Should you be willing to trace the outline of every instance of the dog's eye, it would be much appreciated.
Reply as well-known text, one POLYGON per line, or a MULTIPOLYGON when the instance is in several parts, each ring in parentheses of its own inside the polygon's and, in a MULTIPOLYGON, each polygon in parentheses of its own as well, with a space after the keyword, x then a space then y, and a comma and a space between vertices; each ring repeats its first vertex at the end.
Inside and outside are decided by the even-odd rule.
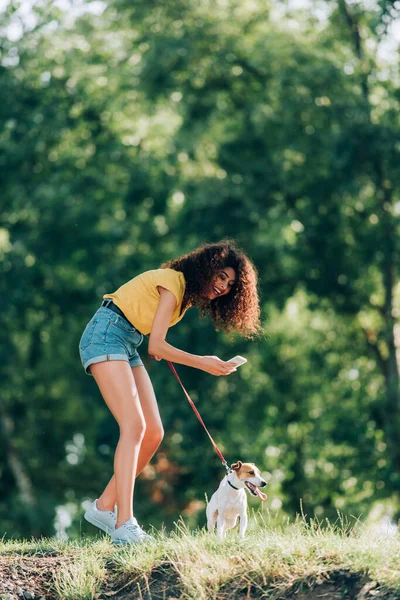
POLYGON ((255 474, 254 471, 250 471, 249 473, 250 475, 254 475, 255 474))

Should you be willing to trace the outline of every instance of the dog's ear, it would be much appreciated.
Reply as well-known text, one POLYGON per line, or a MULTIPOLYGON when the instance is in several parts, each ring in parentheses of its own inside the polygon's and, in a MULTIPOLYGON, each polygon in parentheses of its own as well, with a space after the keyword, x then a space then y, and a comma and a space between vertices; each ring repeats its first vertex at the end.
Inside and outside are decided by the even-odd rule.
POLYGON ((232 464, 231 465, 232 470, 236 471, 240 469, 242 465, 242 462, 240 461, 237 462, 232 464))

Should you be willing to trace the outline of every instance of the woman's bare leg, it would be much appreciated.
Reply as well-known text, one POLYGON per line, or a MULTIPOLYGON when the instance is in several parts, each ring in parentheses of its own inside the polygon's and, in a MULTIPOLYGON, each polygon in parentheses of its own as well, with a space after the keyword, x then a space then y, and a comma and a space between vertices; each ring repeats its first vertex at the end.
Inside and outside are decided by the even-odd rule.
MULTIPOLYGON (((136 473, 136 478, 139 474, 149 462, 162 441, 164 432, 153 387, 149 376, 146 369, 142 366, 132 368, 132 372, 134 377, 139 395, 139 399, 146 424, 146 430, 140 448, 136 473)), ((98 500, 97 505, 100 510, 113 510, 115 504, 118 504, 117 499, 115 476, 113 476, 98 500)))
POLYGON ((129 363, 124 361, 106 361, 90 366, 91 372, 108 407, 118 423, 120 430, 120 438, 115 452, 114 461, 115 487, 116 500, 118 507, 118 519, 116 528, 133 516, 133 493, 135 476, 140 448, 145 433, 146 425, 140 401, 137 387, 129 363))

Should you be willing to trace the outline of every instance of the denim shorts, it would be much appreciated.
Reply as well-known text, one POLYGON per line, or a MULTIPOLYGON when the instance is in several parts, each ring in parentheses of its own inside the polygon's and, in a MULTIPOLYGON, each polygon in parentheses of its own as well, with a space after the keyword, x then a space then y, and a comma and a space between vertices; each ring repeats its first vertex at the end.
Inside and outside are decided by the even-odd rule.
POLYGON ((79 343, 79 351, 82 364, 87 374, 91 375, 89 366, 93 364, 105 361, 118 360, 128 361, 131 367, 143 366, 143 363, 138 353, 137 347, 143 342, 143 334, 141 333, 125 319, 106 307, 100 307, 86 326, 79 343))

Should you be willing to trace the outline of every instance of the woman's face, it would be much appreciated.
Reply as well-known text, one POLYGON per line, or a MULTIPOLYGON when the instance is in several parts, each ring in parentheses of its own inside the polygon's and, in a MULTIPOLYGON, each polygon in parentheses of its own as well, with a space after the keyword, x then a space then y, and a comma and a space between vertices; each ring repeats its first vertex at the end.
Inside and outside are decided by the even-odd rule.
POLYGON ((225 267, 216 273, 216 274, 213 278, 207 293, 206 296, 208 299, 213 300, 218 297, 228 294, 235 283, 236 279, 236 274, 233 268, 229 267, 225 267))

